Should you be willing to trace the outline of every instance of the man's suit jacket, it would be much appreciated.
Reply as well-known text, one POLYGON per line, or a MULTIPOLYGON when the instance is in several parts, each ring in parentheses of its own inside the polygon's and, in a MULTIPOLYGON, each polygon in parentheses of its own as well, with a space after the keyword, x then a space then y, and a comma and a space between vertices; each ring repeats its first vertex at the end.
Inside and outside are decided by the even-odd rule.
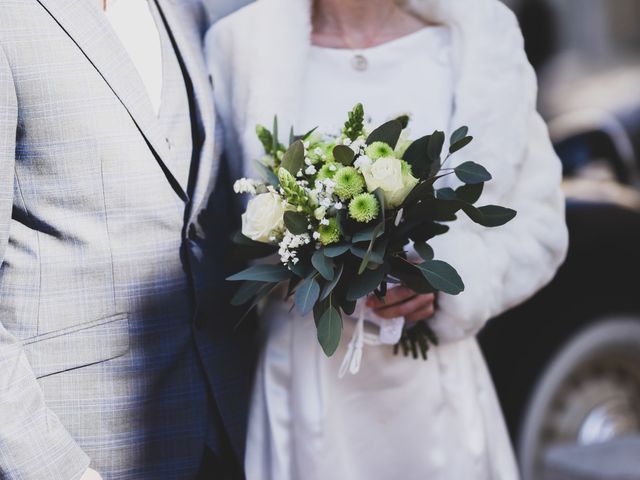
POLYGON ((165 140, 139 75, 95 0, 0 0, 0 479, 66 480, 79 478, 89 464, 108 478, 194 478, 207 437, 216 436, 216 446, 229 441, 241 459, 254 344, 249 339, 250 324, 236 329, 232 314, 225 309, 228 291, 224 280, 230 207, 225 188, 211 193, 215 179, 227 186, 215 159, 213 101, 200 49, 206 25, 204 9, 197 0, 157 0, 179 50, 191 101, 195 152, 189 171, 170 161, 170 143, 165 140))

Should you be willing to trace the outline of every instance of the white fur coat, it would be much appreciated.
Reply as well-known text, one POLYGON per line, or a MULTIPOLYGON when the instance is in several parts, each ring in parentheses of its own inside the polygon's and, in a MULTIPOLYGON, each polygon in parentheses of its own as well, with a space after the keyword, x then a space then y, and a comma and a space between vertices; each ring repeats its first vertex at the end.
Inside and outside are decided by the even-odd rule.
MULTIPOLYGON (((455 222, 450 232, 433 240, 436 257, 455 265, 465 282, 466 290, 459 296, 440 295, 438 313, 432 320, 432 327, 443 341, 455 341, 475 335, 487 320, 524 301, 551 280, 565 256, 568 241, 564 217, 564 200, 560 189, 561 165, 552 148, 545 125, 535 109, 537 89, 535 75, 525 56, 521 34, 514 15, 497 0, 408 0, 405 7, 429 21, 448 25, 452 31, 455 86, 453 126, 468 125, 476 140, 452 158, 458 163, 471 159, 484 165, 495 177, 486 185, 480 204, 498 204, 518 210, 517 218, 502 228, 488 229, 464 220, 455 222)), ((207 37, 207 53, 214 86, 216 106, 224 132, 225 144, 236 174, 242 174, 242 167, 262 155, 261 148, 254 134, 257 122, 268 126, 277 113, 283 133, 298 119, 305 62, 310 44, 310 0, 259 0, 216 24, 207 37)))

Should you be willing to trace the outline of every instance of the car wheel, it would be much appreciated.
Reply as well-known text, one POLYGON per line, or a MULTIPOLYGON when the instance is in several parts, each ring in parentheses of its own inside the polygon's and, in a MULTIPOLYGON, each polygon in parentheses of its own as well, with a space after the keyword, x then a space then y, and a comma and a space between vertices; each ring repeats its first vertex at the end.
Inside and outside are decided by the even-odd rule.
POLYGON ((617 317, 596 322, 572 337, 551 362, 535 387, 529 401, 520 431, 518 450, 524 480, 541 480, 544 468, 544 454, 550 447, 560 444, 571 444, 586 445, 604 442, 613 438, 640 432, 640 318, 623 318, 617 317))

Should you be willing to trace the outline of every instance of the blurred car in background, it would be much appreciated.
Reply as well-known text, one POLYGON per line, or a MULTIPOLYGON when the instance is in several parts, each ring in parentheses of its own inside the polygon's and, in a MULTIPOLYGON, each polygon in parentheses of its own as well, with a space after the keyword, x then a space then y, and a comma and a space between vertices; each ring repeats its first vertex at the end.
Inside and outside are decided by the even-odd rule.
POLYGON ((570 247, 567 260, 552 283, 527 303, 491 321, 481 335, 481 345, 487 358, 521 465, 524 480, 552 478, 607 478, 608 472, 635 469, 634 475, 614 478, 640 478, 640 270, 640 22, 640 0, 524 0, 507 2, 519 15, 529 56, 540 79, 540 109, 548 123, 551 136, 564 167, 570 247), (602 455, 593 459, 592 476, 588 476, 585 458, 602 455), (593 450, 612 441, 618 442, 615 448, 593 450), (566 468, 555 476, 548 473, 555 468, 566 468), (571 467, 582 473, 572 476, 571 467))

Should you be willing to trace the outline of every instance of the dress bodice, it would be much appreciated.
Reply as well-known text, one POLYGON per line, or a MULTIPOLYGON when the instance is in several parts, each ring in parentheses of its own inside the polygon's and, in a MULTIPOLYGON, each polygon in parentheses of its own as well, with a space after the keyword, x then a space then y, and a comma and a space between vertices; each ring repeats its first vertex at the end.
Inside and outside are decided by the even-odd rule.
POLYGON ((435 129, 449 131, 453 105, 453 77, 450 56, 450 30, 443 26, 430 26, 398 39, 373 47, 359 51, 312 46, 308 57, 298 129, 302 132, 318 126, 321 131, 330 132, 339 131, 348 111, 358 102, 364 105, 367 119, 374 126, 404 114, 410 115, 409 134, 415 138, 432 133, 435 129), (354 55, 362 55, 366 60, 367 66, 365 70, 359 70, 353 67, 354 55))

